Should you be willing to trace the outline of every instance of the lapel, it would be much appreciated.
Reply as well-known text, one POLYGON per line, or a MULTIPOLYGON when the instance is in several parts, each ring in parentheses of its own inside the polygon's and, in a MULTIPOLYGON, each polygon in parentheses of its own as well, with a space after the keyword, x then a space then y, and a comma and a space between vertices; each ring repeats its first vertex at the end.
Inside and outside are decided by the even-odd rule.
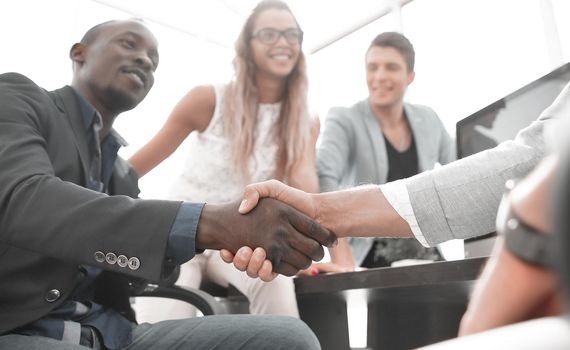
POLYGON ((54 96, 54 101, 58 108, 62 113, 73 131, 75 145, 79 153, 84 175, 87 176, 89 167, 88 166, 90 160, 86 135, 84 124, 81 117, 81 112, 77 101, 77 97, 70 86, 66 86, 52 92, 52 96, 54 96))
MULTIPOLYGON (((79 153, 83 172, 87 177, 89 167, 88 166, 90 159, 84 122, 81 117, 81 111, 77 101, 77 97, 69 85, 50 93, 56 105, 73 131, 75 145, 79 153)), ((138 176, 132 169, 127 162, 118 157, 114 165, 113 175, 109 187, 110 194, 121 194, 130 196, 136 198, 140 191, 138 187, 138 176)))
POLYGON ((430 147, 430 137, 422 137, 422 135, 429 135, 431 131, 430 125, 426 125, 425 120, 420 113, 418 113, 417 109, 408 103, 404 103, 404 111, 409 123, 416 147, 416 151, 418 155, 418 167, 419 173, 428 169, 425 163, 425 157, 421 157, 420 155, 425 153, 430 147))
POLYGON ((374 173, 380 184, 386 182, 388 173, 388 165, 387 152, 384 137, 379 123, 373 113, 368 99, 366 99, 360 103, 361 114, 364 118, 365 128, 368 134, 373 154, 374 164, 370 164, 370 171, 374 173))

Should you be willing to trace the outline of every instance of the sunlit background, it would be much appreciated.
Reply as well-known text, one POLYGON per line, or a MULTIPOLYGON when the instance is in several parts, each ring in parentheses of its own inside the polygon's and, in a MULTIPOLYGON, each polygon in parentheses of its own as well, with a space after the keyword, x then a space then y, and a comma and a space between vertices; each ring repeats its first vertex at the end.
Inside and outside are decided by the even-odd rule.
MULTIPOLYGON (((566 0, 417 0, 413 1, 363 0, 288 0, 306 34, 304 49, 309 59, 310 97, 313 110, 324 120, 329 107, 351 104, 366 97, 367 92, 364 76, 364 53, 371 39, 378 33, 388 30, 400 31, 410 38, 416 49, 416 79, 408 91, 407 101, 428 105, 436 110, 450 132, 454 133, 455 123, 464 117, 566 62, 570 54, 570 3, 566 0)), ((120 153, 127 158, 149 140, 162 124, 177 101, 191 88, 200 84, 222 83, 228 80, 232 71, 233 45, 243 21, 258 0, 252 0, 12 0, 0 4, 0 72, 15 71, 24 73, 46 89, 55 89, 71 81, 71 65, 68 55, 69 48, 91 26, 110 19, 144 18, 159 40, 160 62, 155 85, 146 100, 138 108, 119 117, 116 127, 131 144, 120 153)), ((176 154, 141 180, 142 196, 148 198, 162 197, 166 186, 181 170, 185 152, 184 144, 176 154)))
MULTIPOLYGON (((429 105, 436 110, 449 131, 454 134, 455 122, 568 61, 570 57, 570 2, 566 0, 351 0, 288 0, 305 34, 304 48, 309 60, 310 100, 313 108, 323 122, 329 107, 353 104, 367 95, 364 73, 364 53, 373 37, 385 30, 402 31, 412 42, 416 50, 416 78, 406 97, 409 102, 429 105)), ((133 111, 123 114, 115 126, 131 145, 120 152, 127 158, 150 139, 163 123, 177 101, 191 88, 200 84, 224 83, 230 77, 234 43, 240 27, 257 0, 13 0, 0 3, 0 73, 17 70, 47 89, 54 89, 71 82, 71 63, 68 57, 69 48, 91 26, 110 19, 143 18, 159 40, 160 62, 154 87, 145 101, 133 111)), ((161 197, 174 177, 178 175, 185 159, 185 144, 171 158, 141 180, 142 197, 149 198, 161 197)))

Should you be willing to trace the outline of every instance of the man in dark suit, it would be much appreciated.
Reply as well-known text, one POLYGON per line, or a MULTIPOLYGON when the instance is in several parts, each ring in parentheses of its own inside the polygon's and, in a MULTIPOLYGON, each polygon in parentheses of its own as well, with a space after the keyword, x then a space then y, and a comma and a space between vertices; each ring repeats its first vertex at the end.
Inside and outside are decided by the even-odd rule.
POLYGON ((335 237, 306 216, 270 198, 248 217, 238 214, 238 202, 221 205, 133 199, 138 195, 137 176, 127 163, 116 155, 124 142, 112 127, 114 119, 121 113, 133 108, 144 99, 154 82, 153 75, 159 60, 156 38, 139 21, 110 21, 94 27, 70 51, 74 72, 72 85, 52 92, 45 91, 24 76, 14 73, 0 75, 0 349, 123 349, 226 349, 259 349, 269 347, 281 349, 315 349, 319 347, 317 339, 302 322, 290 318, 269 316, 218 316, 136 325, 128 299, 129 277, 158 280, 174 265, 189 261, 198 250, 226 248, 233 252, 243 245, 264 248, 278 271, 290 276, 324 255, 321 244, 330 245, 335 237))

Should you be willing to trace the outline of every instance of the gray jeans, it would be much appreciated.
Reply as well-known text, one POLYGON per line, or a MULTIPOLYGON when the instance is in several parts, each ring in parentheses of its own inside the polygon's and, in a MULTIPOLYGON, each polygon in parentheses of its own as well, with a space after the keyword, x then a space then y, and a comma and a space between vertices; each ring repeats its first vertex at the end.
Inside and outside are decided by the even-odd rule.
MULTIPOLYGON (((204 350, 226 350, 234 349, 249 350, 260 349, 283 350, 316 350, 321 349, 318 340, 308 327, 303 322, 291 317, 281 316, 221 315, 178 320, 165 321, 154 324, 133 325, 133 342, 124 350, 161 350, 165 349, 204 350)), ((43 337, 33 337, 17 335, 5 335, 0 337, 0 350, 85 350, 89 348, 83 346, 66 343, 43 337)), ((97 346, 98 350, 102 348, 97 346)))

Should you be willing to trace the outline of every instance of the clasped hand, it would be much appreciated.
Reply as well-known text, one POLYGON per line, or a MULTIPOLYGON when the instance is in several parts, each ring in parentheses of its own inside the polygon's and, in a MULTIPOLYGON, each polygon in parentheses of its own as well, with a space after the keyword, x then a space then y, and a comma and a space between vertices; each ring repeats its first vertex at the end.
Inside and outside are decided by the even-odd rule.
MULTIPOLYGON (((274 198, 281 202, 291 206, 290 208, 310 221, 314 228, 327 231, 335 239, 330 239, 325 246, 330 247, 336 244, 336 237, 328 230, 317 223, 315 218, 317 217, 317 206, 314 202, 310 194, 288 186, 276 180, 272 180, 247 186, 244 193, 244 198, 239 208, 239 213, 250 215, 260 208, 264 202, 271 198, 274 198), (307 214, 310 218, 298 212, 297 210, 307 214)), ((233 263, 236 268, 242 271, 246 271, 249 276, 253 278, 257 277, 267 282, 273 280, 282 270, 271 257, 271 252, 265 249, 261 246, 248 245, 240 248, 237 252, 225 249, 221 249, 220 253, 223 260, 228 263, 233 263), (256 247, 253 251, 251 247, 256 247)), ((316 261, 320 260, 324 256, 321 256, 317 259, 312 259, 316 261)), ((308 265, 301 268, 304 269, 310 266, 308 265)))
POLYGON ((320 225, 306 215, 291 207, 275 199, 266 198, 261 200, 247 215, 243 215, 238 212, 238 203, 220 204, 207 204, 203 210, 197 234, 197 248, 225 249, 226 254, 234 254, 242 247, 251 247, 258 248, 264 253, 263 260, 268 259, 271 274, 279 273, 288 276, 295 275, 298 271, 309 267, 313 260, 318 261, 324 257, 323 246, 332 246, 336 241, 336 236, 330 231, 320 225))

